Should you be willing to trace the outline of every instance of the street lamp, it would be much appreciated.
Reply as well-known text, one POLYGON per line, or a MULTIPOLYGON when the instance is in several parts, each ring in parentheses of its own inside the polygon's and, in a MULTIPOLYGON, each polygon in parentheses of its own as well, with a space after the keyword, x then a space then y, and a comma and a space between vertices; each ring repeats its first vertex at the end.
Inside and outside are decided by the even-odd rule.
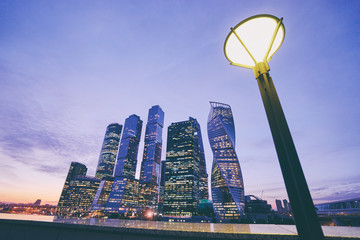
POLYGON ((269 74, 270 67, 268 63, 273 55, 279 48, 284 40, 285 30, 282 20, 274 16, 262 14, 250 17, 241 22, 233 28, 225 40, 224 49, 225 55, 232 65, 253 69, 260 91, 267 116, 279 161, 288 195, 291 205, 297 229, 298 234, 302 240, 319 240, 324 239, 324 237, 306 181, 300 163, 293 140, 272 80, 269 74))

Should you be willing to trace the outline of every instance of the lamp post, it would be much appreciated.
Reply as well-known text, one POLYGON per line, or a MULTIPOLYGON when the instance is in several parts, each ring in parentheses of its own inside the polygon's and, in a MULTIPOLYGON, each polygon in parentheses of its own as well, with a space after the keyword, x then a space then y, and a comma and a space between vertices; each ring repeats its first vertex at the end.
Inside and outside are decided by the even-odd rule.
POLYGON ((225 40, 224 49, 225 55, 232 65, 253 69, 260 91, 267 116, 285 184, 292 209, 297 229, 298 234, 302 240, 319 240, 324 239, 324 237, 306 181, 288 125, 272 80, 269 74, 270 69, 268 63, 273 55, 280 47, 284 39, 285 33, 285 29, 281 19, 271 15, 257 15, 246 19, 241 22, 233 28, 225 40))

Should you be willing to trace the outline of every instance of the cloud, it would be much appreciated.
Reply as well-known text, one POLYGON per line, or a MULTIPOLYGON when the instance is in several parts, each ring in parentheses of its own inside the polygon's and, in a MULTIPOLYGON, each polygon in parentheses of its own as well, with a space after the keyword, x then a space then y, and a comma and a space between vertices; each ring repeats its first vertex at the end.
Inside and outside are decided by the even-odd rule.
POLYGON ((348 177, 341 179, 335 179, 331 181, 325 183, 319 184, 319 186, 311 189, 312 196, 315 203, 334 201, 350 199, 355 198, 360 198, 360 176, 354 176, 352 177, 348 177))
POLYGON ((91 131, 81 134, 77 131, 78 123, 64 113, 62 108, 56 109, 52 109, 38 101, 34 95, 36 91, 37 87, 33 86, 34 90, 28 88, 19 93, 14 90, 17 84, 21 84, 25 76, 17 77, 8 72, 4 71, 8 79, 14 80, 12 83, 6 82, 0 82, 0 87, 3 86, 9 89, 14 88, 12 94, 3 95, 0 98, 0 147, 2 162, 8 166, 11 166, 11 161, 18 162, 29 166, 37 171, 49 174, 57 174, 62 176, 67 170, 71 161, 79 161, 86 164, 90 161, 97 160, 97 155, 101 146, 94 145, 98 142, 93 140, 94 137, 91 131))

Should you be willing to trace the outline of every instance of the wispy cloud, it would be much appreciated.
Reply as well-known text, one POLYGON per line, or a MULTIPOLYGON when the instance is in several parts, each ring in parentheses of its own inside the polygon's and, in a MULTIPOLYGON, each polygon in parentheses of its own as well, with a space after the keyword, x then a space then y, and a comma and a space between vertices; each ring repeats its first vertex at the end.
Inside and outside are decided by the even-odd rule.
MULTIPOLYGON (((61 115, 62 108, 58 113, 56 109, 50 109, 45 107, 31 95, 24 95, 26 91, 19 94, 21 98, 20 100, 15 97, 7 97, 0 102, 0 137, 0 148, 3 156, 8 156, 9 161, 15 161, 30 166, 37 171, 52 174, 62 174, 68 167, 70 161, 78 161, 86 163, 92 160, 96 160, 100 146, 96 146, 97 141, 92 140, 93 136, 91 131, 80 135, 76 130, 77 126, 72 120, 61 115)), ((6 84, 8 88, 15 84, 19 84, 23 79, 15 76, 8 72, 7 77, 13 77, 14 84, 1 82, 0 85, 6 84)), ((34 88, 30 93, 34 96, 34 88)), ((11 162, 6 164, 11 167, 11 162)))

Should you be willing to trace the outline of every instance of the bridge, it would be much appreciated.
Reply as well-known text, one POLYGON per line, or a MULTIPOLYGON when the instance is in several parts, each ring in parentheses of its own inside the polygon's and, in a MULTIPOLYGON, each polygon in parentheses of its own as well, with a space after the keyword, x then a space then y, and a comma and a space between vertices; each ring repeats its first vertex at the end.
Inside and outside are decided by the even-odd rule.
POLYGON ((332 222, 336 225, 341 226, 345 226, 349 225, 354 226, 360 226, 360 198, 353 199, 339 201, 329 202, 315 205, 316 210, 319 217, 322 222, 332 222))

